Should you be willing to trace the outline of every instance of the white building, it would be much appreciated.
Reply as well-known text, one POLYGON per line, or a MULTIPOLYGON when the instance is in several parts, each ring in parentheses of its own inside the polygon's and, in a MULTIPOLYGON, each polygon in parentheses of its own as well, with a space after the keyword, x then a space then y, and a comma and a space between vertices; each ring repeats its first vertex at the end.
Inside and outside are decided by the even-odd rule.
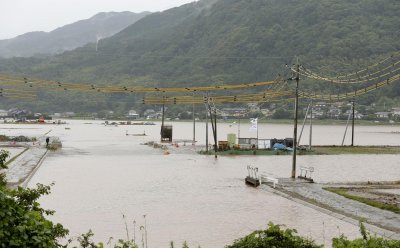
POLYGON ((389 112, 378 112, 374 114, 378 117, 376 118, 387 118, 385 119, 389 118, 389 114, 392 114, 389 112))
POLYGON ((400 108, 398 107, 394 108, 392 108, 392 114, 395 116, 400 116, 400 108))
POLYGON ((0 110, 0 117, 4 117, 8 116, 8 111, 1 109, 0 110))
POLYGON ((136 114, 138 113, 134 110, 130 110, 126 116, 126 117, 134 119, 138 119, 139 118, 139 114, 136 114))

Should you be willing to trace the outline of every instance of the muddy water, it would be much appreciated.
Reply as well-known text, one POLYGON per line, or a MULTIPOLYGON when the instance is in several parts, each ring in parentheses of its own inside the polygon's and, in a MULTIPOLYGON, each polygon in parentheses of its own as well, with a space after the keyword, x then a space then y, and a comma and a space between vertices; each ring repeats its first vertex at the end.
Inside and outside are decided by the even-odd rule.
MULTIPOLYGON (((242 180, 247 173, 246 166, 250 164, 257 166, 263 171, 281 177, 290 176, 291 158, 286 156, 244 157, 220 157, 217 161, 212 157, 198 155, 194 153, 174 152, 170 155, 165 155, 160 151, 140 144, 149 140, 158 140, 160 126, 103 126, 94 121, 70 121, 69 130, 62 126, 36 126, 40 129, 19 130, 15 129, 6 132, 39 135, 51 130, 50 135, 59 136, 63 143, 63 150, 48 156, 30 184, 56 182, 52 194, 42 199, 42 203, 47 208, 54 209, 58 212, 53 218, 68 227, 73 235, 92 229, 96 234, 97 240, 107 241, 110 236, 117 238, 126 237, 122 213, 127 216, 131 237, 133 237, 133 220, 137 221, 136 240, 141 238, 137 227, 144 224, 143 215, 147 215, 147 220, 149 247, 167 247, 170 240, 180 243, 186 240, 192 245, 200 245, 204 247, 222 247, 237 238, 257 229, 263 228, 270 221, 296 228, 299 232, 329 246, 330 239, 342 232, 352 238, 358 236, 358 227, 263 190, 246 187, 242 180), (147 137, 125 136, 127 129, 130 134, 147 132, 147 137)), ((347 155, 345 156, 305 156, 299 158, 299 164, 316 167, 315 180, 325 182, 395 180, 400 178, 399 155, 347 155)), ((400 145, 399 127, 371 127, 357 127, 356 143, 366 145, 383 144, 400 145)), ((343 126, 314 126, 314 144, 340 144, 344 130, 343 126)), ((264 125, 260 127, 259 138, 291 137, 291 125, 264 125)), ((192 139, 192 123, 174 123, 174 139, 192 139)), ((221 124, 219 128, 219 139, 225 139, 227 133, 237 133, 237 125, 221 124)), ((204 124, 198 124, 197 129, 199 143, 204 144, 204 124)), ((242 124, 241 136, 255 137, 255 133, 248 132, 249 125, 242 124)))

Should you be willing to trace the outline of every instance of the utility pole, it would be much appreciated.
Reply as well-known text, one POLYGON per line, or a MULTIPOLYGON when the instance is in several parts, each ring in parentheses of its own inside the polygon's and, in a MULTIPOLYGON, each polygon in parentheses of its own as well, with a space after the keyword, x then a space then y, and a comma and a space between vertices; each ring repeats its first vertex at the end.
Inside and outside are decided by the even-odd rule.
MULTIPOLYGON (((196 127, 195 112, 195 103, 193 102, 193 145, 195 145, 196 141, 195 134, 196 136, 196 127)), ((193 99, 194 101, 194 92, 193 94, 193 99)))
POLYGON ((218 149, 217 145, 217 141, 216 124, 216 108, 214 111, 215 115, 214 115, 210 105, 208 101, 208 106, 210 114, 210 119, 212 126, 214 141, 214 146, 215 158, 217 158, 217 153, 218 149))
POLYGON ((311 103, 310 103, 307 108, 305 115, 305 118, 304 118, 300 134, 298 140, 298 144, 300 144, 300 143, 304 129, 305 124, 307 120, 308 113, 311 105, 311 103))
POLYGON ((239 145, 240 134, 240 130, 241 120, 239 116, 238 123, 238 143, 239 145))
POLYGON ((208 101, 208 93, 207 91, 207 96, 206 111, 206 150, 207 154, 209 150, 208 145, 209 147, 208 138, 208 108, 207 110, 208 105, 207 107, 208 101))
MULTIPOLYGON (((352 111, 350 112, 347 120, 345 131, 342 142, 341 146, 344 146, 345 139, 347 134, 348 127, 352 113, 351 112, 354 110, 350 110, 352 111)), ((352 107, 353 109, 353 106, 352 107)))
POLYGON ((165 103, 163 103, 162 108, 162 121, 160 134, 161 136, 161 142, 163 141, 162 138, 162 134, 164 127, 164 122, 165 116, 164 118, 165 114, 165 103))
POLYGON ((296 76, 295 80, 296 80, 295 100, 295 104, 294 123, 294 127, 293 146, 293 153, 292 170, 291 177, 294 179, 296 177, 296 173, 297 145, 297 134, 298 114, 298 96, 299 96, 298 92, 300 75, 300 68, 298 59, 297 58, 296 72, 296 76))
POLYGON ((144 226, 145 236, 145 247, 148 248, 148 244, 147 233, 147 228, 146 219, 146 215, 143 215, 145 224, 144 226))
POLYGON ((218 148, 217 130, 217 110, 215 106, 214 107, 214 121, 215 135, 214 140, 215 138, 215 158, 219 157, 217 156, 218 148))
POLYGON ((355 123, 355 101, 353 98, 352 105, 352 138, 351 145, 353 148, 354 144, 354 137, 355 133, 354 135, 355 123))
POLYGON ((310 130, 309 134, 310 132, 309 141, 309 149, 311 152, 312 148, 312 136, 313 120, 313 99, 311 99, 310 114, 310 130))

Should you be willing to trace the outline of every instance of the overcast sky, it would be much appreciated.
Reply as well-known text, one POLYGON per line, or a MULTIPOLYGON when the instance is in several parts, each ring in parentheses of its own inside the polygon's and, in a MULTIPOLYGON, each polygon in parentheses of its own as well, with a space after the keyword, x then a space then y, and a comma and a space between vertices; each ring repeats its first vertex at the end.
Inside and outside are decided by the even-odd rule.
POLYGON ((137 12, 150 11, 152 12, 161 11, 195 1, 196 0, 1 0, 0 5, 0 39, 12 38, 21 34, 32 31, 50 31, 64 25, 80 20, 89 18, 99 12, 120 11, 126 11, 137 12))

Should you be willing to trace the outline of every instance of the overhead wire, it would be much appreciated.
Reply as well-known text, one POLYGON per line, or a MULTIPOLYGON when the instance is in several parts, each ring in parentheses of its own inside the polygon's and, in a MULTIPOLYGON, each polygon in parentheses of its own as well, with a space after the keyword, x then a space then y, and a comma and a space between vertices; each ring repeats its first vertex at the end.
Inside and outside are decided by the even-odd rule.
POLYGON ((360 89, 348 92, 337 94, 319 94, 302 91, 299 92, 299 96, 303 98, 311 98, 319 100, 327 100, 331 101, 336 100, 340 100, 352 98, 360 96, 376 90, 391 84, 396 81, 400 80, 400 74, 399 74, 392 76, 384 80, 367 87, 360 89))
MULTIPOLYGON (((115 86, 75 83, 65 83, 54 81, 37 79, 0 74, 0 81, 4 87, 1 91, 2 96, 28 98, 36 97, 35 91, 66 91, 70 90, 85 93, 92 93, 96 92, 105 93, 163 93, 162 97, 144 97, 142 103, 147 104, 204 104, 206 101, 214 104, 225 103, 255 103, 261 106, 271 101, 282 100, 278 98, 292 99, 294 95, 293 90, 284 90, 287 86, 288 81, 281 78, 270 81, 242 84, 228 84, 207 86, 187 87, 137 87, 115 86), (262 86, 267 87, 266 91, 260 93, 210 96, 206 99, 202 97, 192 95, 188 96, 175 96, 173 97, 163 95, 167 93, 210 92, 224 90, 236 90, 262 86), (20 88, 26 86, 29 90, 20 88)), ((320 80, 338 83, 352 83, 371 82, 375 80, 381 81, 364 88, 343 93, 337 94, 322 94, 312 93, 305 91, 300 91, 299 96, 303 98, 311 98, 317 100, 339 100, 356 97, 381 88, 394 82, 400 79, 399 69, 400 60, 382 68, 378 68, 390 61, 400 54, 399 52, 370 66, 366 69, 334 78, 321 76, 304 67, 301 67, 301 75, 320 80), (358 77, 354 79, 340 79, 355 75, 358 77), (376 68, 377 70, 371 72, 371 68, 376 68), (366 72, 369 73, 365 75, 359 75, 366 72), (384 81, 381 79, 387 77, 384 81)))
MULTIPOLYGON (((400 60, 395 61, 395 58, 400 55, 400 52, 396 52, 390 56, 372 65, 371 65, 364 69, 351 73, 345 75, 341 75, 333 77, 329 76, 322 76, 305 67, 304 65, 300 66, 301 75, 305 76, 312 79, 321 80, 333 83, 363 83, 372 81, 394 73, 400 70, 400 68, 396 68, 400 64, 400 60), (390 64, 383 68, 377 68, 374 72, 373 68, 387 64, 388 60, 391 60, 390 64), (391 69, 392 71, 386 72, 391 69), (374 76, 378 74, 380 76, 374 76)), ((291 68, 292 72, 297 72, 293 69, 295 68, 291 68)))
POLYGON ((66 90, 89 91, 99 91, 107 93, 134 93, 169 92, 187 92, 210 91, 227 90, 236 89, 240 89, 263 86, 273 84, 281 83, 282 81, 277 80, 271 81, 259 82, 243 84, 226 84, 211 86, 183 87, 172 87, 168 88, 160 87, 137 87, 115 86, 96 86, 93 84, 80 84, 64 83, 52 81, 33 79, 24 78, 0 74, 0 81, 11 81, 15 83, 23 83, 33 88, 33 84, 39 88, 60 88, 66 90), (43 87, 43 85, 47 85, 43 87))
POLYGON ((394 67, 397 65, 400 65, 400 61, 397 61, 397 62, 379 71, 374 72, 363 76, 353 80, 337 80, 332 78, 321 76, 309 70, 304 67, 300 67, 300 75, 305 76, 312 79, 321 80, 333 83, 340 84, 356 84, 370 82, 395 73, 399 71, 400 71, 400 66, 397 68, 394 67), (390 71, 386 72, 389 68, 395 68, 390 71), (379 76, 372 77, 370 77, 374 75, 378 75, 379 76), (386 73, 382 74, 384 72, 385 72, 386 73))

